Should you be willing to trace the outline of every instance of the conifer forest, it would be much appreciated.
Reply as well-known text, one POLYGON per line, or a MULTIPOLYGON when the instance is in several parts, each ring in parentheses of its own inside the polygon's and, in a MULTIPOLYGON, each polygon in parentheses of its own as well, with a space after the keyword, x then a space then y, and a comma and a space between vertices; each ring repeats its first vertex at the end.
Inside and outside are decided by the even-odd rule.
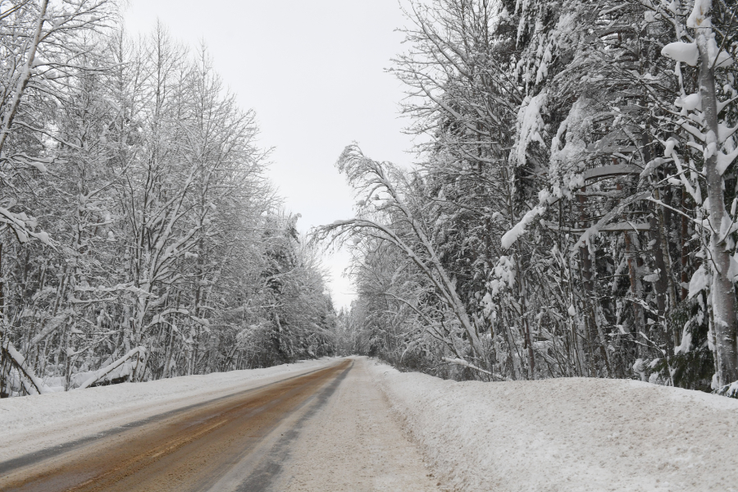
POLYGON ((285 213, 265 173, 270 153, 257 145, 256 113, 241 108, 214 71, 206 49, 190 50, 175 43, 162 25, 136 40, 121 30, 119 5, 109 0, 0 0, 0 391, 4 397, 97 385, 266 366, 327 355, 362 354, 379 357, 399 368, 448 378, 494 381, 567 377, 626 378, 738 397, 738 325, 735 284, 738 279, 738 7, 730 0, 403 0, 405 48, 387 67, 407 89, 401 109, 418 144, 415 166, 409 169, 366 154, 352 143, 337 157, 337 168, 356 193, 355 216, 316 228, 308 239, 296 231, 297 216, 285 213), (334 310, 319 259, 323 248, 350 249, 357 296, 349 309, 334 310))

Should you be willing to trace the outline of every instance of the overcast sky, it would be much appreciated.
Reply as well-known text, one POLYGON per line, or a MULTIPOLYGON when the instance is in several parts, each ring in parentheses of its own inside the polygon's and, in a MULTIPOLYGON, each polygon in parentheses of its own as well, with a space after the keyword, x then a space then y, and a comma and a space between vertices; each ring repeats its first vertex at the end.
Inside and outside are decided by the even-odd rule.
MULTIPOLYGON (((216 70, 244 108, 255 109, 261 133, 259 143, 262 148, 272 148, 270 177, 285 200, 286 211, 302 214, 298 228, 305 233, 312 227, 352 216, 352 193, 333 165, 344 147, 354 141, 358 142, 365 154, 377 160, 387 160, 408 166, 411 162, 412 139, 401 132, 408 122, 399 117, 399 104, 404 94, 401 84, 384 69, 391 67, 391 59, 403 51, 403 35, 395 30, 406 23, 397 0, 211 0, 207 2, 180 0, 130 0, 125 17, 127 29, 132 33, 149 33, 159 18, 174 39, 194 47, 204 40, 216 70)), ((353 295, 351 285, 339 276, 346 263, 346 254, 324 258, 324 263, 332 272, 331 290, 336 307, 348 306, 353 295)))

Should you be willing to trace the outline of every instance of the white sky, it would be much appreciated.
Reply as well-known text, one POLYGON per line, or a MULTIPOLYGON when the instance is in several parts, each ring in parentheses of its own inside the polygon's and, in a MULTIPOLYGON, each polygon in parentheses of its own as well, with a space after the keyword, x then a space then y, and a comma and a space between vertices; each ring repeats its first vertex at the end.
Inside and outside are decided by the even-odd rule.
MULTIPOLYGON (((212 57, 215 69, 244 108, 255 109, 261 133, 259 145, 264 148, 274 147, 270 176, 284 200, 287 211, 303 215, 297 226, 304 233, 314 226, 352 217, 352 193, 333 165, 344 147, 354 141, 358 142, 365 154, 377 160, 388 160, 405 166, 411 163, 412 139, 401 132, 408 120, 399 119, 399 104, 404 95, 401 84, 383 69, 391 67, 391 58, 403 51, 403 34, 394 31, 405 24, 398 0, 211 0, 207 2, 182 0, 129 0, 125 18, 127 28, 131 33, 152 31, 157 19, 163 23, 174 40, 196 47, 203 39, 212 57)), ((324 257, 324 264, 332 274, 330 286, 335 307, 348 307, 354 294, 348 279, 340 277, 347 262, 346 252, 324 257)))

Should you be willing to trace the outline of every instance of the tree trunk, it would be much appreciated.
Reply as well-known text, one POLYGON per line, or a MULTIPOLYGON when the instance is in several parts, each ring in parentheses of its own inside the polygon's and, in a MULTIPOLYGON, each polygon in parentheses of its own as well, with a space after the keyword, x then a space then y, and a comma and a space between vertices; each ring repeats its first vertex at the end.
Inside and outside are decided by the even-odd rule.
MULTIPOLYGON (((709 201, 709 221, 711 226, 710 251, 713 270, 712 289, 716 366, 716 382, 719 388, 738 379, 738 352, 736 341, 735 292, 733 282, 729 277, 730 255, 726 248, 725 236, 728 231, 723 231, 723 222, 730 223, 726 213, 723 192, 723 179, 717 168, 717 152, 720 150, 716 149, 705 159, 705 164, 709 201)), ((700 56, 699 83, 706 128, 705 146, 718 145, 718 109, 712 58, 709 54, 708 45, 714 35, 709 27, 697 28, 697 44, 700 56)))
POLYGON ((681 267, 680 278, 681 286, 680 301, 686 300, 688 295, 688 291, 687 287, 689 283, 689 278, 687 269, 688 265, 689 253, 687 246, 689 229, 688 228, 688 219, 686 215, 687 208, 685 204, 687 195, 687 191, 682 188, 681 206, 683 213, 681 217, 680 244, 681 257, 680 258, 681 267))
MULTIPOLYGON (((629 276, 631 294, 634 300, 632 303, 633 323, 633 340, 636 341, 641 333, 645 333, 645 315, 643 307, 640 303, 634 301, 643 298, 643 286, 638 273, 637 253, 633 243, 633 237, 637 238, 636 232, 626 231, 624 235, 626 250, 626 254, 629 276)), ((638 358, 644 357, 642 346, 636 343, 635 347, 638 358)))

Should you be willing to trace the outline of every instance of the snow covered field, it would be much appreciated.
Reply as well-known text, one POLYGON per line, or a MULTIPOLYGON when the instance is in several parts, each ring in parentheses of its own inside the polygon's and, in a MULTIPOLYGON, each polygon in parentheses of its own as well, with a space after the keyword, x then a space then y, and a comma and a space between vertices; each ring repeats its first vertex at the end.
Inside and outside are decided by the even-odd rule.
POLYGON ((447 381, 416 373, 401 373, 386 365, 374 363, 372 369, 376 379, 414 439, 420 446, 436 476, 454 491, 738 491, 738 400, 634 381, 579 378, 493 383, 447 381))
MULTIPOLYGON (((351 424, 342 421, 342 413, 358 414, 380 405, 380 399, 359 396, 368 392, 359 388, 374 383, 384 392, 405 432, 421 451, 432 474, 444 490, 485 491, 672 491, 738 490, 738 400, 632 381, 592 379, 564 379, 494 383, 446 381, 417 373, 401 373, 374 360, 359 361, 362 371, 342 383, 335 399, 352 402, 350 408, 331 404, 315 420, 325 432, 305 430, 310 442, 306 449, 323 449, 326 456, 341 456, 341 449, 351 449, 351 424), (326 439, 332 442, 313 448, 317 439, 326 439), (371 377, 359 377, 367 367, 371 377), (367 398, 363 405, 356 399, 367 398)), ((37 396, 0 400, 0 462, 134 421, 316 369, 336 360, 326 359, 257 370, 186 377, 139 384, 127 384, 37 396)), ((379 430, 366 415, 360 419, 374 435, 398 434, 389 423, 379 430)))

